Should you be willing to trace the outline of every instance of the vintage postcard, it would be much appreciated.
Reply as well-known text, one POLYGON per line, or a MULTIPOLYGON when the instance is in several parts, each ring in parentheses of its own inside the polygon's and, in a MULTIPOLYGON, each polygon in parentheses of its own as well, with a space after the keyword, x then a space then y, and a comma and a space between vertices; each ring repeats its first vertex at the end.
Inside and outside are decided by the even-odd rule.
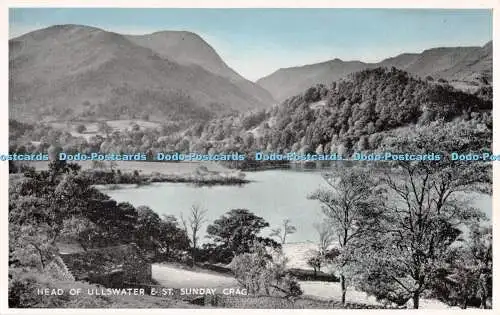
POLYGON ((286 7, 223 7, 155 6, 134 2, 132 6, 17 5, 13 2, 5 9, 8 14, 8 81, 4 89, 8 145, 0 154, 6 198, 1 199, 6 229, 4 235, 5 311, 79 309, 225 309, 401 310, 450 311, 497 309, 493 288, 493 166, 500 162, 500 151, 493 150, 493 36, 494 8, 485 4, 475 7, 376 7, 286 7))

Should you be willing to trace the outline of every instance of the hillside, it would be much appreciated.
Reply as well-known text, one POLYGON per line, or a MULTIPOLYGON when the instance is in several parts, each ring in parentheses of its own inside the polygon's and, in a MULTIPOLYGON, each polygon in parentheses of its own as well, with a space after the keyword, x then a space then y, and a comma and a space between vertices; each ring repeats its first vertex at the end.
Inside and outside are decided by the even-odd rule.
POLYGON ((263 103, 270 104, 275 102, 268 91, 256 84, 246 79, 228 66, 211 46, 199 36, 194 33, 183 31, 162 31, 147 35, 133 35, 127 36, 128 39, 139 45, 150 49, 162 57, 172 60, 183 65, 198 65, 202 67, 206 70, 215 74, 226 78, 247 94, 251 95, 263 103))
POLYGON ((252 152, 265 150, 269 152, 336 153, 349 156, 354 152, 387 148, 392 138, 405 135, 410 137, 419 130, 449 137, 452 132, 457 132, 457 137, 464 137, 469 144, 477 140, 475 145, 487 147, 491 144, 492 102, 455 89, 449 85, 430 82, 415 77, 404 71, 395 69, 376 68, 358 72, 327 87, 323 85, 316 85, 268 110, 213 120, 206 123, 201 127, 193 128, 184 135, 183 141, 192 141, 190 147, 197 148, 208 142, 213 151, 237 151, 252 152))
POLYGON ((435 48, 426 50, 421 53, 407 53, 386 59, 378 63, 365 63, 358 61, 344 61, 337 59, 317 64, 281 69, 269 75, 258 80, 257 83, 271 92, 275 99, 282 101, 289 97, 299 94, 308 87, 318 83, 328 85, 333 82, 345 77, 349 74, 365 69, 381 67, 395 67, 424 78, 430 76, 429 80, 446 80, 456 87, 474 91, 481 85, 489 85, 492 81, 492 41, 481 47, 459 47, 435 48))
MULTIPOLYGON (((491 147, 492 135, 492 98, 484 98, 457 90, 447 84, 438 84, 414 77, 404 71, 395 69, 376 68, 355 73, 346 80, 341 80, 330 86, 316 85, 272 108, 216 118, 178 129, 141 127, 115 131, 109 135, 94 136, 86 140, 80 137, 74 137, 67 132, 42 124, 32 126, 11 122, 11 152, 24 151, 44 152, 51 146, 61 146, 66 151, 98 151, 110 153, 117 152, 197 152, 201 153, 230 152, 252 153, 263 151, 273 152, 324 153, 338 153, 348 157, 354 152, 385 150, 390 147, 393 140, 402 137, 413 137, 420 132, 425 132, 435 138, 463 140, 462 147, 472 151, 491 147)), ((235 166, 240 168, 253 167, 250 160, 248 165, 240 164, 235 166)), ((438 149, 430 146, 429 151, 438 149)))
POLYGON ((266 77, 259 79, 257 83, 272 93, 275 99, 282 101, 289 97, 299 94, 308 88, 319 83, 328 84, 345 77, 349 74, 359 71, 368 67, 365 63, 357 61, 343 61, 339 59, 336 59, 326 62, 298 67, 281 69, 266 77))
POLYGON ((264 101, 253 95, 252 91, 242 89, 231 79, 212 72, 197 64, 178 63, 172 58, 167 58, 148 48, 135 43, 125 36, 91 27, 74 25, 58 25, 26 34, 9 41, 10 97, 10 108, 11 118, 20 118, 26 120, 36 120, 40 118, 63 119, 79 118, 88 119, 102 118, 115 119, 123 119, 144 117, 154 119, 204 119, 227 113, 267 107, 273 101, 269 99, 264 101))

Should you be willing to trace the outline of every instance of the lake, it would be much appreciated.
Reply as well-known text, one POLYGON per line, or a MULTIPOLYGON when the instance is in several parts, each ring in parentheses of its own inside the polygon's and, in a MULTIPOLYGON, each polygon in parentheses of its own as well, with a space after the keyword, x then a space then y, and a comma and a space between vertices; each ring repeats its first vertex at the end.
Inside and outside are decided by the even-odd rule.
MULTIPOLYGON (((191 184, 181 183, 154 183, 149 185, 137 187, 129 185, 116 189, 100 189, 112 198, 120 202, 129 202, 135 206, 146 205, 161 215, 170 214, 179 217, 181 211, 186 218, 192 205, 197 204, 208 210, 207 215, 208 223, 212 222, 231 209, 245 208, 262 217, 269 223, 271 228, 279 227, 284 219, 288 218, 297 228, 297 232, 289 236, 287 242, 299 242, 310 241, 317 242, 317 233, 312 224, 320 222, 323 217, 319 202, 307 199, 308 194, 321 187, 329 187, 318 171, 274 170, 247 172, 245 177, 253 182, 240 186, 204 186, 198 187, 191 184)), ((491 219, 492 201, 491 195, 477 194, 469 194, 474 206, 481 209, 491 219)), ((266 235, 270 234, 270 229, 265 229, 262 234, 266 235)))

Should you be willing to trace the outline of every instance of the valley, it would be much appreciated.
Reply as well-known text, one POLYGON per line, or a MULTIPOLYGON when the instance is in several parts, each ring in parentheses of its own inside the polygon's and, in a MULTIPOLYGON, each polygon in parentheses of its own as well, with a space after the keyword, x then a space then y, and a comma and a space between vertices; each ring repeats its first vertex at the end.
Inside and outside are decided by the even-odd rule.
POLYGON ((120 33, 88 25, 57 24, 9 39, 9 153, 45 153, 51 161, 39 162, 9 161, 9 264, 13 282, 9 303, 21 307, 58 307, 64 298, 77 307, 115 307, 121 303, 132 307, 321 308, 492 308, 492 163, 449 159, 451 152, 492 153, 493 137, 492 41, 481 46, 431 47, 420 52, 407 52, 375 62, 332 60, 281 69, 252 82, 232 68, 203 36, 186 30, 164 30, 141 35, 120 33), (72 297, 47 298, 33 297, 28 293, 35 285, 60 286, 66 282, 97 292, 94 283, 108 288, 134 286, 147 291, 160 286, 169 288, 244 289, 248 296, 227 297, 215 294, 195 294, 188 299, 178 297, 112 298, 84 298, 81 305, 72 297), (246 155, 239 161, 156 162, 157 154, 246 155), (144 161, 59 161, 59 155, 93 154, 144 155, 144 161), (261 161, 256 156, 296 154, 301 156, 324 155, 345 157, 346 161, 261 161), (388 152, 404 156, 423 156, 433 151, 443 159, 372 161, 356 161, 356 157, 388 152))

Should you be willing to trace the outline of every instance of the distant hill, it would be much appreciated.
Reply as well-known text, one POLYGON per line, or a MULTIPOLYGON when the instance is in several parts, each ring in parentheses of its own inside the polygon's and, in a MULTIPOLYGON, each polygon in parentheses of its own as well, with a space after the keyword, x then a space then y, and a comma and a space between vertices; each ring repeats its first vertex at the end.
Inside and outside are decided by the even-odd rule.
POLYGON ((275 99, 282 101, 289 97, 299 94, 308 88, 319 83, 328 84, 338 80, 350 74, 368 68, 367 64, 357 61, 343 61, 339 59, 335 59, 330 61, 309 65, 297 67, 281 69, 266 77, 259 79, 256 83, 271 92, 275 99))
POLYGON ((134 118, 159 119, 204 119, 227 113, 265 108, 274 102, 269 94, 261 88, 244 79, 226 65, 209 45, 195 35, 186 36, 181 33, 157 33, 149 36, 137 37, 126 36, 92 27, 75 25, 57 25, 23 35, 9 41, 10 99, 10 118, 32 119, 49 118, 57 119, 86 118, 93 119, 97 118, 122 119, 134 118), (173 43, 161 50, 162 43, 173 43))
POLYGON ((280 69, 268 76, 259 79, 257 83, 271 92, 275 99, 282 101, 289 97, 299 94, 307 88, 315 84, 328 84, 344 77, 351 73, 366 69, 381 67, 395 67, 425 78, 430 76, 432 80, 447 80, 457 88, 474 91, 482 85, 490 85, 492 81, 492 41, 481 47, 467 47, 435 48, 424 51, 418 54, 405 53, 382 61, 378 63, 365 63, 358 61, 343 61, 339 59, 305 66, 280 69))

